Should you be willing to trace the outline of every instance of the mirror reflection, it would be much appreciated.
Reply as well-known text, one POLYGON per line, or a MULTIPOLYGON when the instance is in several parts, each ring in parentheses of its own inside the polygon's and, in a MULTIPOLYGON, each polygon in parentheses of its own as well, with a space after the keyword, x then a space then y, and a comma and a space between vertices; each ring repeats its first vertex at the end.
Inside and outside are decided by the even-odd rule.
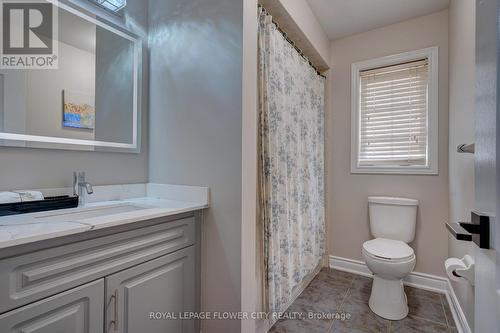
POLYGON ((12 146, 22 146, 40 148, 57 148, 87 150, 103 150, 99 147, 137 150, 138 102, 137 89, 138 81, 139 41, 129 35, 70 9, 58 8, 58 69, 21 70, 17 69, 0 69, 0 144, 12 146))

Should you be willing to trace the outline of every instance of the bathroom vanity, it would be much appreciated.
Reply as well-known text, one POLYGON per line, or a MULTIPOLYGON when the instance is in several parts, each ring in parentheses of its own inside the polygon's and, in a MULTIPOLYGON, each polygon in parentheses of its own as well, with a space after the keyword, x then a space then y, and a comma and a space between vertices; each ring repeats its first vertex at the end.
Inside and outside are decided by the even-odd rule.
POLYGON ((104 332, 199 332, 199 323, 194 320, 172 320, 183 313, 199 311, 200 265, 200 224, 202 217, 202 210, 208 206, 208 201, 194 202, 163 199, 158 196, 90 203, 87 207, 30 214, 0 217, 0 329, 2 333, 18 331, 38 333, 45 332, 99 333, 104 332), (162 315, 162 319, 158 319, 158 312, 162 315))

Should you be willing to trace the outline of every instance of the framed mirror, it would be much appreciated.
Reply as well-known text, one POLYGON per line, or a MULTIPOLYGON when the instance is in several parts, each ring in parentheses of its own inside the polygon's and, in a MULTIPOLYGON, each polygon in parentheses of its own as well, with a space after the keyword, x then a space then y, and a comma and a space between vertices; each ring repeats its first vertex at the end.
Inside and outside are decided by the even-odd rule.
POLYGON ((59 1, 54 3, 57 23, 53 41, 57 46, 57 68, 35 69, 0 68, 0 145, 6 146, 94 151, 140 152, 140 147, 142 68, 142 41, 137 36, 122 28, 107 22, 83 10, 59 1))

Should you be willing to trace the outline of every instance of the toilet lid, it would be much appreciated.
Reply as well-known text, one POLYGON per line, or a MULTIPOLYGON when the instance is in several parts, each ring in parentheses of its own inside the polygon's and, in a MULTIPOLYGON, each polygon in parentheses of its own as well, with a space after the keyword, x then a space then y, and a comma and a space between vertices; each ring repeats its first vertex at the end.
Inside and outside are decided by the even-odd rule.
POLYGON ((413 256, 414 252, 412 248, 405 243, 401 241, 381 238, 377 238, 366 242, 363 244, 363 248, 368 254, 385 259, 394 260, 398 260, 405 259, 409 257, 413 256))

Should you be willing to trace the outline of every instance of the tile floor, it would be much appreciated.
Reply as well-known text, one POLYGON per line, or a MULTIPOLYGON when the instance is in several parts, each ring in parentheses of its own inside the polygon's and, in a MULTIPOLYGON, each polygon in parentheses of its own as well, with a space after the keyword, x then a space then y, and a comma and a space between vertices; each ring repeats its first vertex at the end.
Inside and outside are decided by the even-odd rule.
POLYGON ((289 318, 278 321, 270 331, 272 333, 324 333, 389 332, 411 333, 416 332, 428 333, 457 332, 445 295, 414 288, 405 287, 409 306, 409 316, 399 321, 392 321, 384 319, 374 314, 368 307, 372 279, 365 277, 331 269, 324 268, 315 278, 304 291, 288 309, 289 318), (350 319, 318 318, 308 318, 309 314, 317 314, 326 313, 350 314, 350 319))

